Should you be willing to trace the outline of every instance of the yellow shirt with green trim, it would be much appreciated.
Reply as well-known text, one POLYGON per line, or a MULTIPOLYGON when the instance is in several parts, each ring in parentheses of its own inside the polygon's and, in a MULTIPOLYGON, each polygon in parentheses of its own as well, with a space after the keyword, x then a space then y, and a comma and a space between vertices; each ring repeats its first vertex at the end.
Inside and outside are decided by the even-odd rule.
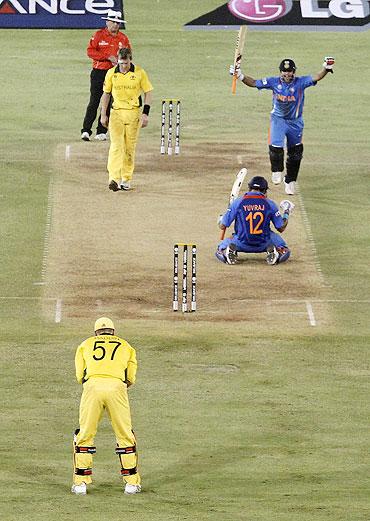
POLYGON ((119 72, 119 66, 109 69, 105 77, 103 91, 112 95, 113 97, 113 109, 131 109, 138 108, 142 105, 141 94, 154 90, 144 69, 137 65, 131 64, 130 69, 127 73, 123 73, 119 72))
POLYGON ((75 357, 75 361, 76 377, 78 382, 82 383, 92 377, 110 377, 117 378, 129 384, 135 384, 137 367, 136 352, 134 348, 125 340, 115 335, 100 335, 87 338, 78 346, 75 357))

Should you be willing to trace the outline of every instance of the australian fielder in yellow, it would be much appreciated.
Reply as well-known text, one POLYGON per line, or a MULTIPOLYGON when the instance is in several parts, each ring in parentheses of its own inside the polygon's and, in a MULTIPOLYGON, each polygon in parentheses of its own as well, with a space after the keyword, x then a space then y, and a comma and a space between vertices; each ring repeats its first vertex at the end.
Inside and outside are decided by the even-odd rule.
POLYGON ((118 53, 118 65, 107 72, 104 83, 102 101, 101 120, 102 126, 108 127, 107 110, 112 96, 113 103, 109 118, 109 129, 111 142, 108 159, 109 187, 112 191, 125 190, 130 190, 135 163, 135 153, 140 127, 147 127, 153 88, 145 71, 140 66, 132 64, 132 50, 127 48, 121 48, 118 53), (144 92, 144 105, 141 97, 144 92))
POLYGON ((117 441, 116 452, 120 460, 121 472, 125 485, 124 492, 130 494, 141 492, 140 477, 137 468, 137 460, 136 441, 132 430, 130 409, 127 392, 127 388, 135 383, 137 366, 135 349, 125 340, 115 335, 114 324, 109 318, 103 317, 95 322, 95 336, 90 337, 82 342, 77 349, 75 357, 76 378, 78 382, 83 384, 83 391, 80 404, 79 425, 74 437, 74 471, 72 493, 85 495, 87 491, 87 485, 92 482, 92 456, 96 451, 94 440, 100 420, 105 409, 109 416, 117 441))

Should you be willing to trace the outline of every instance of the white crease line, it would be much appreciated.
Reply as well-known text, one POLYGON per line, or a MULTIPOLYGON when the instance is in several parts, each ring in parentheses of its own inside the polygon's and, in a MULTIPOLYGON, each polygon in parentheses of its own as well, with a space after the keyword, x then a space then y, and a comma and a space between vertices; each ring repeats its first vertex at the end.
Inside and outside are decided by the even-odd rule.
POLYGON ((49 244, 51 227, 52 217, 53 195, 53 186, 54 178, 53 173, 50 178, 48 191, 47 208, 46 222, 45 226, 44 243, 42 260, 41 277, 41 285, 45 284, 46 273, 48 252, 49 252, 49 244))
MULTIPOLYGON (((238 302, 246 302, 265 306, 272 303, 298 303, 296 304, 307 302, 303 299, 268 299, 270 300, 262 299, 258 301, 254 299, 239 299, 238 302)), ((311 299, 311 302, 316 304, 339 303, 359 304, 370 303, 370 299, 311 299)), ((57 299, 54 297, 32 296, 0 296, 0 300, 43 300, 47 301, 51 300, 55 301, 57 299)), ((123 298, 121 299, 115 299, 110 302, 117 303, 124 302, 127 300, 123 298)), ((64 299, 66 300, 74 302, 73 297, 69 298, 64 299)), ((220 311, 221 313, 224 311, 220 311)))
POLYGON ((298 193, 298 197, 300 204, 303 221, 311 248, 313 255, 315 266, 322 284, 327 287, 330 287, 330 283, 329 285, 324 278, 319 260, 318 254, 311 227, 308 217, 307 211, 306 211, 304 203, 303 198, 300 191, 298 193))
POLYGON ((65 152, 65 159, 67 162, 70 158, 71 152, 71 147, 70 145, 66 145, 65 152))
POLYGON ((310 302, 308 301, 306 301, 306 307, 309 319, 311 326, 316 326, 316 322, 312 306, 310 302))
MULTIPOLYGON (((236 302, 247 302, 252 303, 257 305, 261 305, 265 306, 272 303, 296 303, 298 304, 307 302, 303 299, 262 299, 258 301, 254 299, 240 299, 236 302)), ((311 299, 311 303, 318 304, 338 303, 359 304, 370 303, 370 299, 311 299)), ((47 301, 51 300, 55 301, 57 299, 54 297, 32 296, 0 296, 0 300, 43 300, 47 301)), ((123 298, 121 299, 115 299, 110 302, 117 303, 124 302, 127 300, 123 298)), ((74 301, 73 297, 67 298, 64 300, 74 301)), ((161 311, 162 310, 157 310, 154 312, 161 311)), ((35 284, 41 284, 40 282, 35 284)), ((220 313, 224 313, 221 310, 220 313)))
POLYGON ((61 322, 62 314, 62 301, 61 299, 57 299, 56 301, 55 314, 55 323, 59 323, 61 322))
POLYGON ((242 165, 243 163, 243 156, 239 154, 238 156, 237 154, 237 160, 239 165, 242 165))

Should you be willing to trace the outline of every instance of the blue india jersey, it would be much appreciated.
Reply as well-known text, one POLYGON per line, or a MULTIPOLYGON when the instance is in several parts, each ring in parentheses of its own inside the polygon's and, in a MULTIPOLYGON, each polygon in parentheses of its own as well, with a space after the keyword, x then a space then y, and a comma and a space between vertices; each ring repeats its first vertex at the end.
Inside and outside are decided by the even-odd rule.
POLYGON ((249 192, 238 198, 232 203, 222 218, 222 223, 228 227, 235 221, 235 236, 241 242, 253 246, 257 246, 270 242, 270 223, 272 222, 277 229, 282 227, 284 223, 276 203, 261 193, 253 191, 249 192))
POLYGON ((311 76, 304 76, 300 77, 296 77, 291 83, 287 83, 281 80, 280 77, 272 77, 256 80, 256 86, 258 90, 267 89, 272 90, 273 94, 273 101, 271 114, 286 119, 296 119, 302 116, 304 101, 304 92, 306 88, 316 85, 316 83, 311 76))

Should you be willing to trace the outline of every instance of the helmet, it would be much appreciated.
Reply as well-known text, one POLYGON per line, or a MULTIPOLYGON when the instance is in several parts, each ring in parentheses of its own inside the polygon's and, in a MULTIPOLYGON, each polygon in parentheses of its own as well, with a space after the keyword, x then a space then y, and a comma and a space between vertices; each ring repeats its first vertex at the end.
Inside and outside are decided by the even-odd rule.
POLYGON ((248 186, 251 190, 257 190, 261 192, 262 193, 266 193, 269 187, 268 188, 268 183, 266 179, 264 177, 260 176, 255 176, 249 181, 248 186))
POLYGON ((102 318, 97 319, 95 323, 94 330, 95 332, 104 329, 110 329, 115 330, 114 325, 112 320, 106 317, 102 317, 102 318))
POLYGON ((283 60, 282 60, 279 66, 280 73, 281 72, 294 72, 296 71, 296 67, 295 62, 291 59, 287 58, 283 60))

